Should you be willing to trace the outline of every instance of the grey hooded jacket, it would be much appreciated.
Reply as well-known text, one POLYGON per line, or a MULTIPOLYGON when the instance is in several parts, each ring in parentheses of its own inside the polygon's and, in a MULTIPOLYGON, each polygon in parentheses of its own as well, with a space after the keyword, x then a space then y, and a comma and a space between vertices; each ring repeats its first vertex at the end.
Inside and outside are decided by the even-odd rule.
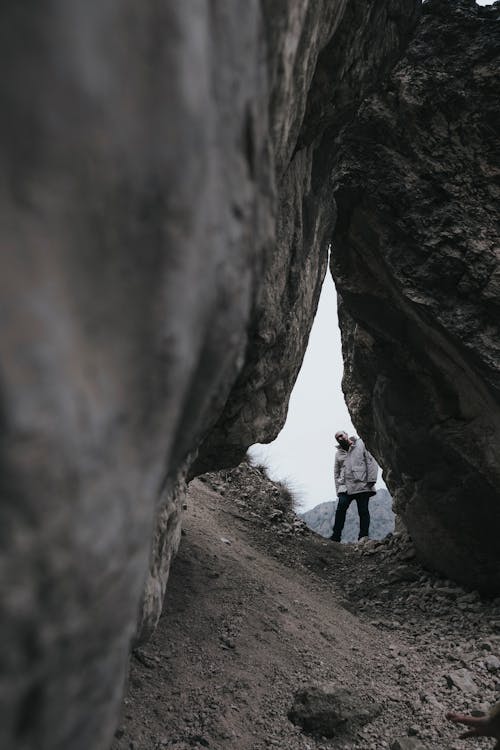
POLYGON ((378 466, 375 460, 365 447, 363 441, 359 438, 350 438, 352 444, 347 451, 338 445, 335 460, 334 476, 337 494, 344 492, 351 494, 356 494, 362 492, 370 492, 375 495, 374 484, 377 480, 378 466))

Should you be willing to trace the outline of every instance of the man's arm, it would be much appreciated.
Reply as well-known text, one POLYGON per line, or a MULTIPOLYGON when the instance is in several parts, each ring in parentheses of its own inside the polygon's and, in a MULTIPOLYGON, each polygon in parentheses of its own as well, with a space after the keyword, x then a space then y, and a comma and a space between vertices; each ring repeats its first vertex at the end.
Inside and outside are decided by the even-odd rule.
POLYGON ((365 447, 365 460, 366 464, 367 476, 366 482, 369 484, 375 484, 377 480, 378 472, 378 465, 373 457, 365 447))
POLYGON ((339 459, 337 454, 335 457, 334 472, 334 476, 336 492, 338 493, 338 489, 340 481, 342 465, 342 463, 339 459))

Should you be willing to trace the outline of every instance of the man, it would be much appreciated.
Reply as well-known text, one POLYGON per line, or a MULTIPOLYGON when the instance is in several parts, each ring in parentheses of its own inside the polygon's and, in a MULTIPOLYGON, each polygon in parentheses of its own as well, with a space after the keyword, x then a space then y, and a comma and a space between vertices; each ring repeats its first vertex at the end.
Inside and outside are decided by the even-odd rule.
POLYGON ((332 541, 340 542, 347 509, 352 501, 356 500, 360 520, 359 539, 368 536, 370 519, 368 507, 369 498, 376 493, 374 487, 377 479, 378 467, 374 459, 366 449, 362 440, 354 437, 349 438, 345 431, 339 431, 334 435, 338 443, 335 459, 335 466, 334 473, 338 502, 333 530, 331 537, 332 541))

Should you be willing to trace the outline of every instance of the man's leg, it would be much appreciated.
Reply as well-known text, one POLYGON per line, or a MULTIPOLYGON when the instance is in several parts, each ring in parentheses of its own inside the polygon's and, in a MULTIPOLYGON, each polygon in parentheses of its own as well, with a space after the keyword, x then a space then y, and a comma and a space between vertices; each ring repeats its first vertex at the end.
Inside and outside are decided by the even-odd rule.
POLYGON ((368 506, 370 495, 370 493, 358 493, 355 497, 357 504, 360 522, 359 539, 367 537, 369 532, 370 518, 368 506))
POLYGON ((347 493, 339 493, 338 498, 338 503, 335 516, 335 520, 332 534, 330 538, 334 541, 340 542, 345 521, 346 513, 352 498, 349 497, 347 493))

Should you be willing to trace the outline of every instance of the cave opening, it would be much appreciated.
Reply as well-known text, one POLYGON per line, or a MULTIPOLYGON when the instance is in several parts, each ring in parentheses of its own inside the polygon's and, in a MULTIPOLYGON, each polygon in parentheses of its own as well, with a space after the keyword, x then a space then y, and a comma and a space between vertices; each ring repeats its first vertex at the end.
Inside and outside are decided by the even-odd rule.
MULTIPOLYGON (((356 433, 346 406, 341 386, 343 367, 340 332, 338 322, 336 289, 329 270, 325 276, 317 310, 303 362, 290 398, 286 423, 276 439, 268 444, 256 444, 249 449, 249 456, 252 462, 266 467, 266 472, 273 481, 284 483, 292 492, 299 513, 307 513, 326 503, 336 502, 336 497, 333 468, 336 448, 335 432, 345 430, 350 436, 356 433)), ((377 496, 371 506, 383 505, 383 527, 372 523, 370 535, 379 539, 394 529, 394 516, 389 495, 380 468, 376 487, 377 496)), ((354 502, 348 511, 344 541, 352 541, 351 537, 357 534, 358 517, 354 502)), ((330 535, 333 515, 331 519, 323 524, 321 534, 330 535)))

